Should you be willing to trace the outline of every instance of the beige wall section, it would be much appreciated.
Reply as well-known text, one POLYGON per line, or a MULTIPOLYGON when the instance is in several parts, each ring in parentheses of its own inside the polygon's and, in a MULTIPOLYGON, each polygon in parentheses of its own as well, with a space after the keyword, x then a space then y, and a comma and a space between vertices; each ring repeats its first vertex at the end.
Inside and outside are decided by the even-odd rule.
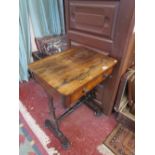
POLYGON ((31 19, 29 19, 30 25, 30 30, 31 38, 32 52, 35 51, 37 51, 37 48, 35 42, 35 38, 34 31, 32 25, 31 19))

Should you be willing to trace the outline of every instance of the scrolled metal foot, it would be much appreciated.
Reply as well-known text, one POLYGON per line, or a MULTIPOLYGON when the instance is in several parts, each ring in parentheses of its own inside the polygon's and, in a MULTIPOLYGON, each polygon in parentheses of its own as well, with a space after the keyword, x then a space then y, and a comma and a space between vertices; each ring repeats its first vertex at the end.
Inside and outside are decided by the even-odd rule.
POLYGON ((46 127, 51 130, 54 134, 59 140, 63 148, 65 149, 69 148, 70 144, 69 140, 65 137, 63 133, 57 128, 55 126, 50 120, 45 120, 45 127, 46 127))

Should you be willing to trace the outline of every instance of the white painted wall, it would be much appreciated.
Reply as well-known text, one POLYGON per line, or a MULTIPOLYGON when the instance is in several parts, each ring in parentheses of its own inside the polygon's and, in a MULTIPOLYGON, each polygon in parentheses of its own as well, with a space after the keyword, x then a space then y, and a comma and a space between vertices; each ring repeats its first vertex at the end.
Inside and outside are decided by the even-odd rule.
POLYGON ((35 37, 33 28, 32 24, 31 19, 29 19, 30 25, 30 30, 31 38, 32 52, 37 51, 37 48, 35 42, 35 37))

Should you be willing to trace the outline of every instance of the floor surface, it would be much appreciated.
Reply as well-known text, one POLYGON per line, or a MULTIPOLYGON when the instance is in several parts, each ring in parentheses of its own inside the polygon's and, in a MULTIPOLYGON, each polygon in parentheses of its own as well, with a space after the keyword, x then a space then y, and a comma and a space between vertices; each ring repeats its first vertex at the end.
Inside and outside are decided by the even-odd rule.
MULTIPOLYGON (((109 117, 104 115, 97 117, 94 114, 94 112, 84 105, 83 105, 64 119, 60 124, 60 128, 69 140, 70 140, 71 146, 69 149, 65 150, 62 148, 59 142, 55 137, 44 125, 44 120, 49 117, 48 103, 48 99, 46 94, 40 85, 33 80, 28 81, 30 82, 22 83, 20 85, 20 89, 19 94, 20 100, 26 108, 27 110, 30 114, 36 121, 36 122, 39 126, 46 134, 51 139, 51 143, 49 143, 48 147, 53 147, 62 155, 100 155, 100 154, 97 149, 97 148, 104 140, 116 125, 117 123, 114 114, 109 117)), ((52 94, 54 97, 54 102, 57 113, 57 115, 59 115, 65 110, 61 104, 60 103, 60 99, 58 94, 52 94)))

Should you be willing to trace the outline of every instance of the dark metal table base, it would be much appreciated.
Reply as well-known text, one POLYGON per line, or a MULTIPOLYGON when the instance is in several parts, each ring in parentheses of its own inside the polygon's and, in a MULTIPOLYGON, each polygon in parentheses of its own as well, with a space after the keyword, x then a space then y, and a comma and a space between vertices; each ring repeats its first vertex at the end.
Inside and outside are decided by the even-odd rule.
POLYGON ((85 104, 86 105, 91 109, 94 111, 95 111, 96 116, 100 116, 102 114, 102 110, 95 104, 94 103, 92 99, 95 97, 95 90, 92 91, 86 94, 86 96, 82 97, 76 104, 67 110, 61 115, 57 118, 56 119, 55 108, 53 103, 53 99, 50 95, 49 97, 49 101, 48 104, 50 112, 50 120, 45 120, 45 126, 50 129, 59 140, 63 148, 66 149, 70 146, 70 142, 69 141, 63 133, 59 128, 59 121, 61 121, 64 117, 68 115, 74 111, 79 107, 80 107, 81 104, 85 104))
POLYGON ((70 146, 70 142, 69 141, 63 133, 59 128, 60 127, 56 127, 51 121, 47 119, 46 121, 45 119, 45 126, 50 129, 50 132, 51 130, 53 134, 54 132, 54 134, 59 140, 63 148, 66 149, 70 146))
POLYGON ((96 116, 100 116, 102 113, 103 115, 102 110, 98 105, 97 105, 93 99, 94 98, 96 98, 95 93, 96 90, 95 89, 93 90, 86 95, 84 100, 84 104, 90 108, 90 109, 94 111, 96 116))

